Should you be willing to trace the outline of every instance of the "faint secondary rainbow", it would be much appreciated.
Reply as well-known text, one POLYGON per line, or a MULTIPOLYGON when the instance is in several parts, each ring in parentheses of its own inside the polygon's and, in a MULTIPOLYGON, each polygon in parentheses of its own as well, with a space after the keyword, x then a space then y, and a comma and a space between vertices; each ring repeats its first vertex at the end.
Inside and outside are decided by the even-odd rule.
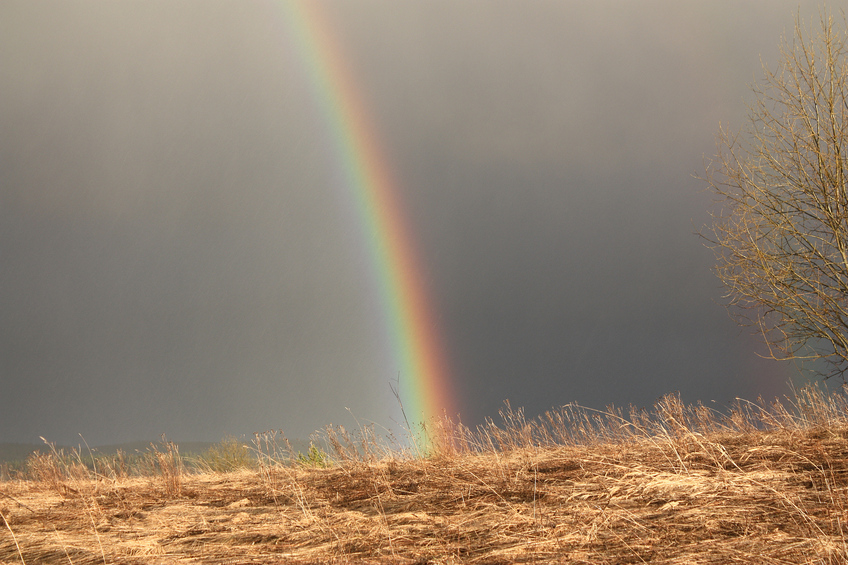
POLYGON ((394 181, 365 106, 330 26, 318 3, 311 0, 276 0, 283 8, 285 22, 310 77, 311 85, 332 133, 336 156, 342 168, 348 189, 353 192, 358 215, 376 274, 387 334, 396 364, 394 368, 399 380, 398 387, 405 414, 413 424, 441 416, 443 412, 455 417, 455 398, 450 386, 448 365, 421 272, 420 263, 413 245, 394 181))

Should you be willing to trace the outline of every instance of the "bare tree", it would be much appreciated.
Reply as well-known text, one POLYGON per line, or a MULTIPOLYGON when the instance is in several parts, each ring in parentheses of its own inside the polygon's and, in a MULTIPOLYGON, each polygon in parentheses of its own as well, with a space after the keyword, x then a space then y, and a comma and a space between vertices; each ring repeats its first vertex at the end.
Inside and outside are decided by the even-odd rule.
POLYGON ((739 135, 719 129, 717 158, 707 166, 705 179, 721 199, 711 228, 704 234, 717 254, 717 274, 727 288, 731 309, 743 323, 754 325, 762 332, 773 358, 821 360, 816 369, 825 376, 844 375, 848 369, 848 200, 845 161, 848 156, 848 49, 844 16, 839 27, 831 15, 822 14, 820 30, 811 36, 797 17, 793 37, 784 39, 781 48, 781 61, 774 72, 764 65, 764 78, 753 86, 755 101, 750 105, 747 126, 739 135))

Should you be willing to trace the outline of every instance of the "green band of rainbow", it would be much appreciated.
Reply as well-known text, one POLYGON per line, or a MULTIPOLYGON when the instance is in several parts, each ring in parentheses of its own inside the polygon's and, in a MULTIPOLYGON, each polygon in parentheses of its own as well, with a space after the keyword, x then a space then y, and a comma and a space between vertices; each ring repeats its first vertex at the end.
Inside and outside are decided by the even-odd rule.
POLYGON ((445 413, 456 416, 446 359, 421 274, 420 264, 409 235, 395 185, 362 100, 325 16, 315 1, 280 0, 287 26, 309 73, 313 89, 334 137, 334 144, 348 187, 354 194, 360 218, 380 286, 379 290, 391 346, 397 364, 398 386, 405 413, 412 424, 433 419, 445 413))

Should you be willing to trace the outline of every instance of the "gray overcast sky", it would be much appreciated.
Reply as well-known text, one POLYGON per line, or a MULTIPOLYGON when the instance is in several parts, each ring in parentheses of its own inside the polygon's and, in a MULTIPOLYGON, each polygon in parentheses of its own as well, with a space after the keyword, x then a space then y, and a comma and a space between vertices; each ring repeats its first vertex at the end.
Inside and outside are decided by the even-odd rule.
MULTIPOLYGON (((389 386, 396 374, 387 350, 360 227, 339 187, 329 133, 276 1, 43 2, 10 0, 0 7, 0 441, 76 441, 81 433, 91 445, 143 439, 212 440, 274 428, 299 438, 328 423, 351 423, 352 416, 396 429, 399 412, 389 386)), ((736 327, 721 305, 722 290, 711 271, 712 254, 694 234, 707 220, 711 197, 694 177, 713 152, 718 123, 741 126, 750 82, 760 74, 760 61, 775 62, 782 33, 791 32, 797 1, 450 1, 341 0, 324 2, 351 72, 359 84, 405 203, 448 353, 463 419, 469 424, 494 415, 505 398, 531 415, 571 401, 600 408, 610 403, 647 405, 666 392, 679 391, 687 402, 785 394, 792 368, 757 358, 758 342, 736 327)), ((801 3, 803 18, 818 14, 814 2, 801 3)))

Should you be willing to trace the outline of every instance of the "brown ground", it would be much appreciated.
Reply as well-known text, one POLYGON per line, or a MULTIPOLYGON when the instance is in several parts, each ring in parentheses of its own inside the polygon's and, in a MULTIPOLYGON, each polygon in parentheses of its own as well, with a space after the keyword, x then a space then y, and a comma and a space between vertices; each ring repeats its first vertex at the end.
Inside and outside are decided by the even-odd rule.
POLYGON ((783 411, 783 420, 763 412, 758 430, 748 414, 697 428, 693 420, 704 410, 671 404, 658 405, 659 422, 622 425, 617 416, 606 416, 604 431, 584 429, 607 439, 588 445, 541 445, 530 424, 513 419, 502 429, 493 425, 477 434, 477 454, 455 444, 428 458, 337 459, 336 466, 323 469, 270 463, 239 472, 112 478, 94 477, 0 481, 0 563, 72 563, 77 565, 107 563, 396 563, 400 564, 449 563, 687 563, 848 563, 848 428, 841 405, 829 405, 829 412, 802 420, 783 411), (501 450, 480 450, 484 438, 499 438, 501 450))

